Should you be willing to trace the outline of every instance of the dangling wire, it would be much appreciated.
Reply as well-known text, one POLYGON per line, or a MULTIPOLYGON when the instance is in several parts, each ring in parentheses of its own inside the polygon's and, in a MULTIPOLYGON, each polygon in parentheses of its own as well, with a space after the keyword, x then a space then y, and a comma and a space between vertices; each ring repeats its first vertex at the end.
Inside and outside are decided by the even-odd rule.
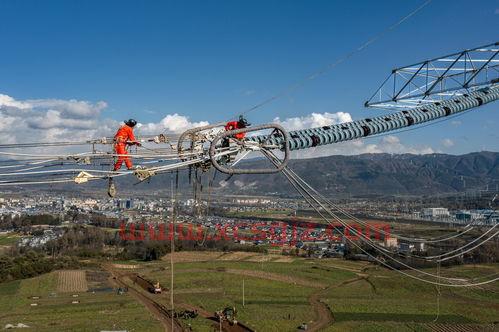
MULTIPOLYGON (((206 219, 208 218, 210 209, 211 201, 211 193, 213 185, 214 182, 218 171, 215 169, 213 169, 213 176, 209 178, 208 187, 208 193, 206 211, 206 219)), ((203 238, 201 242, 201 243, 197 241, 197 245, 200 246, 204 246, 208 233, 208 229, 205 229, 203 233, 203 238)))
POLYGON ((170 236, 170 247, 171 245, 170 254, 170 280, 171 278, 170 286, 170 290, 171 320, 171 331, 175 331, 174 328, 174 316, 175 312, 174 299, 174 262, 175 246, 176 226, 177 202, 178 197, 179 179, 179 171, 177 168, 175 178, 175 186, 173 186, 173 180, 171 184, 172 188, 172 217, 171 221, 172 227, 172 233, 170 236))
MULTIPOLYGON (((384 260, 372 255, 353 240, 345 237, 346 240, 362 252, 375 261, 388 268, 408 277, 427 283, 435 285, 440 285, 450 287, 470 287, 488 284, 499 280, 499 277, 497 278, 476 283, 464 283, 462 279, 443 277, 415 268, 389 255, 373 246, 367 240, 366 243, 371 246, 382 255, 400 265, 406 268, 416 272, 422 275, 434 278, 438 278, 438 281, 428 280, 420 276, 413 275, 402 270, 396 269, 384 260), (448 283, 442 283, 439 279, 444 279, 448 283)), ((295 173, 286 167, 282 172, 292 185, 323 219, 331 225, 336 231, 340 231, 322 211, 324 211, 345 227, 349 228, 346 223, 323 204, 319 199, 322 199, 318 193, 311 193, 308 189, 313 188, 309 185, 295 173)), ((278 160, 272 152, 264 151, 264 154, 277 166, 278 160)), ((365 235, 359 232, 355 228, 350 230, 360 239, 365 241, 365 235)))
POLYGON ((441 262, 439 261, 437 261, 437 280, 438 284, 434 287, 436 287, 437 294, 436 301, 437 310, 437 314, 433 322, 435 322, 439 319, 440 313, 440 300, 441 296, 440 281, 440 276, 441 262))

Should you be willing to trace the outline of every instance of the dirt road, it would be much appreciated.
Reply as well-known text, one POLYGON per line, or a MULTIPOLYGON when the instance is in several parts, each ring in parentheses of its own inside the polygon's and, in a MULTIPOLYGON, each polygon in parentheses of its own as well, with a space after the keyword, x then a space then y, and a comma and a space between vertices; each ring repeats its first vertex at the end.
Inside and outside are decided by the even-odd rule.
POLYGON ((320 299, 326 289, 324 289, 313 293, 309 298, 310 305, 312 306, 316 315, 316 319, 309 324, 307 331, 311 332, 320 330, 328 326, 333 323, 333 316, 331 311, 328 305, 321 301, 320 299))
POLYGON ((171 332, 181 332, 185 331, 180 323, 176 320, 172 318, 169 310, 161 304, 156 301, 135 288, 125 281, 126 275, 122 273, 116 271, 106 266, 106 270, 111 273, 112 278, 109 280, 113 283, 119 287, 128 287, 128 293, 144 305, 152 315, 156 317, 162 324, 166 331, 171 332))
MULTIPOLYGON (((111 273, 112 277, 111 281, 119 287, 128 287, 128 293, 139 301, 161 322, 165 329, 165 331, 173 332, 177 332, 185 331, 182 326, 181 323, 171 317, 170 311, 164 306, 135 288, 124 280, 127 276, 128 273, 120 272, 108 267, 106 269, 111 273), (173 320, 173 331, 172 330, 172 320, 173 320)), ((212 321, 217 330, 220 327, 219 322, 213 315, 214 314, 207 311, 189 304, 183 303, 176 305, 184 309, 191 310, 196 310, 200 316, 212 321)), ((222 331, 227 332, 252 332, 254 331, 243 324, 230 325, 227 321, 221 323, 222 331)))
POLYGON ((359 275, 358 277, 347 280, 335 285, 332 285, 326 288, 317 291, 310 295, 309 300, 310 304, 313 308, 316 315, 315 320, 310 323, 308 327, 307 331, 312 332, 318 331, 331 325, 334 321, 334 319, 331 308, 325 303, 320 300, 330 288, 337 288, 345 285, 351 283, 356 282, 360 280, 366 280, 366 275, 359 275))
MULTIPOLYGON (((220 327, 220 323, 213 314, 206 310, 202 308, 186 303, 180 303, 176 305, 184 309, 184 310, 188 310, 197 311, 200 316, 207 319, 213 321, 213 325, 218 331, 220 327)), ((231 325, 225 321, 221 323, 222 331, 227 332, 253 332, 253 330, 246 326, 242 323, 238 323, 237 325, 231 325)))

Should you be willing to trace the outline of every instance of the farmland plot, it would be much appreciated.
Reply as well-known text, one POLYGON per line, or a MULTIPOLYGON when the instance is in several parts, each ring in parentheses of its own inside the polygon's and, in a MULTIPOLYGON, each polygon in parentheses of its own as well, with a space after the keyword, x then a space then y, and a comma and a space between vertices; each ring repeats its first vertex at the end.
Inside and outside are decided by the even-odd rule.
POLYGON ((86 272, 83 270, 63 270, 58 272, 58 292, 83 292, 87 291, 88 287, 86 277, 86 272))

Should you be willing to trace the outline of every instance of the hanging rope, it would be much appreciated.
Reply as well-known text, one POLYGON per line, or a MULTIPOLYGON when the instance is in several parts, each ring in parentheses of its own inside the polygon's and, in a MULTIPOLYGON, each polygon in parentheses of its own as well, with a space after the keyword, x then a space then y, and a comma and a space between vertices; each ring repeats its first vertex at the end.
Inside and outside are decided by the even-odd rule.
MULTIPOLYGON (((436 290, 437 294, 436 301, 437 313, 435 319, 433 320, 434 324, 439 319, 440 313, 440 302, 441 292, 440 285, 436 285, 436 290)), ((439 260, 437 263, 437 280, 439 283, 440 279, 440 272, 441 264, 439 260)))
MULTIPOLYGON (((208 184, 208 195, 206 211, 206 218, 208 218, 211 201, 211 193, 213 185, 213 183, 215 179, 217 174, 217 170, 215 169, 213 169, 213 175, 214 176, 210 177, 208 184)), ((203 238, 201 242, 196 241, 199 246, 204 246, 205 242, 207 238, 208 233, 208 229, 205 229, 203 233, 203 238)))

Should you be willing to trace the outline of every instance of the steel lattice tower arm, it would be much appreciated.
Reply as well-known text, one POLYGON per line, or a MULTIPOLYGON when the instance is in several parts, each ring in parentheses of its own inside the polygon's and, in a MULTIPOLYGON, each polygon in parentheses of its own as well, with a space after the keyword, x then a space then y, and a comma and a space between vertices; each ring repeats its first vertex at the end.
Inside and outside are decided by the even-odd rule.
POLYGON ((386 108, 390 109, 397 108, 410 108, 420 105, 440 101, 470 93, 485 87, 490 86, 499 82, 499 42, 469 49, 398 68, 393 69, 390 75, 365 104, 366 107, 386 108))

